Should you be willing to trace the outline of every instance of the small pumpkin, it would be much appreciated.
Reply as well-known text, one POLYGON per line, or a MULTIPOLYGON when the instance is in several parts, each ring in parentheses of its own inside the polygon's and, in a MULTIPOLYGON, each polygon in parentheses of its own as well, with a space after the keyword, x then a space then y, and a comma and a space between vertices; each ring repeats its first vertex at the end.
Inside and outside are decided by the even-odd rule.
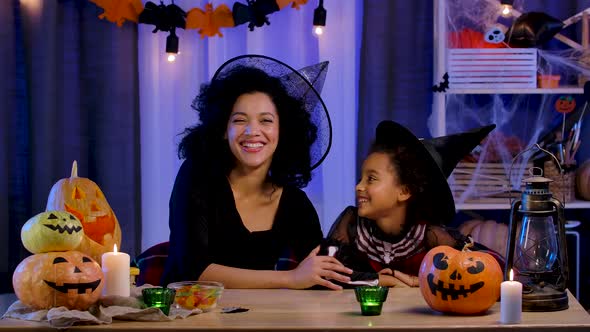
POLYGON ((503 277, 501 268, 495 259, 487 253, 468 250, 468 244, 460 251, 448 246, 442 245, 431 249, 423 258, 419 272, 419 283, 421 292, 425 300, 432 309, 445 313, 472 315, 484 313, 497 301, 500 295, 500 288, 503 277))
POLYGON ((28 220, 21 229, 21 240, 26 249, 34 254, 55 251, 66 251, 73 250, 79 246, 83 238, 84 233, 81 222, 73 215, 64 211, 46 211, 38 214, 28 220))
POLYGON ((14 271, 12 280, 14 290, 19 300, 24 304, 38 310, 64 306, 69 309, 86 310, 99 299, 104 283, 104 276, 99 264, 87 255, 77 251, 67 251, 65 252, 51 252, 31 255, 23 260, 14 271))
POLYGON ((506 254, 506 248, 508 237, 508 226, 505 224, 497 222, 493 220, 485 220, 473 219, 475 220, 470 220, 463 223, 458 228, 461 234, 468 236, 471 236, 473 241, 481 244, 495 251, 503 256, 506 254))
POLYGON ((55 183, 51 189, 46 206, 46 210, 60 210, 69 212, 76 216, 82 224, 85 236, 76 250, 83 252, 91 256, 95 260, 100 263, 102 254, 111 251, 115 244, 121 248, 121 230, 117 219, 106 198, 101 190, 96 183, 87 178, 78 177, 77 170, 77 163, 75 160, 72 166, 71 177, 62 179, 55 183))
POLYGON ((571 112, 575 109, 576 105, 576 103, 575 99, 571 96, 561 96, 556 100, 555 104, 555 108, 559 113, 566 114, 571 112))
MULTIPOLYGON (((576 174, 576 189, 579 197, 585 200, 590 200, 590 160, 585 162, 577 169, 576 174)), ((560 196, 557 198, 561 200, 560 196)))

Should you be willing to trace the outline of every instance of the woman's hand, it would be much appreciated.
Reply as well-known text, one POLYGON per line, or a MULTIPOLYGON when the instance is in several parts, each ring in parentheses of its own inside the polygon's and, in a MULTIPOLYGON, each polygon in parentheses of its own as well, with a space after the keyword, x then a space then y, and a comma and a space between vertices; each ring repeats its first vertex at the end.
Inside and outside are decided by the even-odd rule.
POLYGON ((411 276, 396 270, 392 270, 388 268, 379 271, 379 286, 398 287, 419 287, 419 281, 417 276, 411 276))
POLYGON ((317 256, 320 248, 318 245, 294 270, 291 270, 291 288, 298 289, 302 289, 311 287, 315 285, 320 285, 335 290, 340 290, 342 287, 329 281, 331 279, 344 283, 348 283, 350 281, 350 277, 342 274, 351 274, 352 270, 346 267, 334 257, 326 256, 317 256))

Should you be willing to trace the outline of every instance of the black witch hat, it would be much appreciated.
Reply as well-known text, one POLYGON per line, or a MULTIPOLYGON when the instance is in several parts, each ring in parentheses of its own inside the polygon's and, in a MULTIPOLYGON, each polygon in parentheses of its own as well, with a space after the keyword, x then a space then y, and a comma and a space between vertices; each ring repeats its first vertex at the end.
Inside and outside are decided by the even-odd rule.
POLYGON ((402 125, 392 121, 382 121, 376 128, 376 144, 387 146, 395 146, 404 145, 413 151, 424 162, 423 166, 427 174, 431 175, 429 191, 436 194, 436 198, 430 203, 433 210, 439 218, 440 224, 446 224, 453 220, 455 213, 455 206, 453 196, 447 180, 458 163, 468 154, 495 128, 495 124, 473 129, 469 131, 425 140, 420 140, 410 131, 402 125))
POLYGON ((297 70, 283 62, 268 56, 253 54, 248 54, 235 57, 227 61, 218 68, 212 79, 215 80, 225 76, 235 68, 241 66, 260 69, 269 75, 280 79, 285 88, 291 96, 301 101, 306 111, 310 114, 310 118, 312 122, 317 128, 317 138, 312 144, 310 153, 311 161, 310 169, 314 169, 320 165, 326 157, 331 148, 332 138, 332 129, 331 122, 327 108, 320 95, 324 84, 329 64, 327 61, 322 62, 302 68, 297 70))

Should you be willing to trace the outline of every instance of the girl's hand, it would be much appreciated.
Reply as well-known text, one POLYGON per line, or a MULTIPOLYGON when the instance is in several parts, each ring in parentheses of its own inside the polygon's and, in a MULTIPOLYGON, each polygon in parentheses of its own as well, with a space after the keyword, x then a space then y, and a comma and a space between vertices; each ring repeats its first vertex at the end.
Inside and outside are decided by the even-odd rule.
POLYGON ((411 276, 396 270, 392 270, 388 268, 382 270, 378 273, 379 275, 379 285, 383 286, 394 287, 419 287, 419 281, 417 276, 411 276))
POLYGON ((346 267, 334 257, 326 256, 316 256, 320 248, 318 245, 294 270, 291 270, 291 288, 298 289, 308 288, 315 285, 320 285, 335 290, 341 290, 342 287, 329 281, 331 279, 344 283, 348 283, 350 281, 350 277, 342 274, 351 274, 352 270, 346 267))

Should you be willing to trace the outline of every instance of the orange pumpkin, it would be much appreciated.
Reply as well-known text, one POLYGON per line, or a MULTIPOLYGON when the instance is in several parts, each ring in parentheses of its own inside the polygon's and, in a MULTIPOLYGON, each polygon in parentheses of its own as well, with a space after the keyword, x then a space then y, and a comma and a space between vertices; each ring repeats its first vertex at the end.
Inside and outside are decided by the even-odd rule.
POLYGON ((445 313, 462 314, 481 314, 488 310, 498 299, 500 295, 500 287, 503 277, 501 268, 495 259, 487 253, 467 250, 467 246, 461 251, 445 245, 435 247, 428 252, 422 261, 419 273, 419 283, 421 292, 425 300, 432 309, 445 313))
POLYGON ((77 251, 67 251, 65 252, 52 252, 32 255, 26 258, 18 265, 13 274, 13 288, 19 300, 24 304, 38 310, 64 306, 69 309, 86 310, 99 299, 104 283, 104 276, 99 264, 88 256, 77 251))
POLYGON ((95 260, 100 263, 102 254, 113 250, 114 244, 121 248, 121 230, 117 219, 114 212, 111 208, 103 193, 96 183, 87 178, 78 177, 77 172, 77 164, 74 160, 72 167, 71 177, 59 180, 51 189, 46 206, 46 210, 60 210, 69 212, 76 216, 82 224, 85 234, 80 244, 76 249, 91 256, 95 260))
POLYGON ((566 114, 571 112, 575 109, 576 105, 576 103, 575 99, 571 96, 561 96, 556 100, 555 105, 555 109, 560 113, 566 114))

